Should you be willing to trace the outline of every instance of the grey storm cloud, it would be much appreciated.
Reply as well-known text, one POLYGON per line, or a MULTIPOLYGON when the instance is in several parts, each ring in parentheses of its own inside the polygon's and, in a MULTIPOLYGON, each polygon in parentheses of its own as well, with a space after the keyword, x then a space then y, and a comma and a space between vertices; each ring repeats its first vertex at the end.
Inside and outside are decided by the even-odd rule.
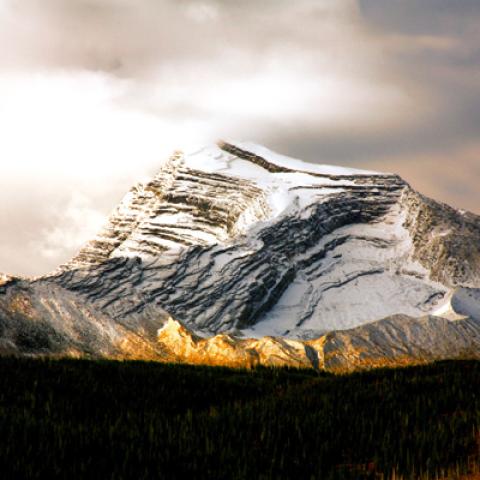
POLYGON ((389 0, 388 5, 383 0, 360 0, 360 8, 365 17, 370 21, 390 32, 398 32, 412 34, 430 34, 435 35, 444 34, 463 35, 467 30, 476 30, 475 23, 480 15, 480 5, 477 0, 423 0, 419 2, 415 0, 389 0))
POLYGON ((2 63, 6 65, 17 64, 101 70, 121 76, 143 77, 167 63, 206 59, 217 56, 223 57, 231 50, 248 53, 251 62, 281 45, 305 48, 315 48, 314 42, 324 37, 318 24, 329 20, 333 10, 336 16, 342 9, 350 12, 351 1, 343 1, 341 8, 331 8, 325 1, 316 2, 301 0, 295 3, 284 0, 241 1, 147 0, 11 0, 6 2, 1 29, 2 36, 9 44, 11 55, 3 56, 2 63))
POLYGON ((0 0, 0 126, 9 138, 0 145, 0 205, 0 270, 16 273, 42 273, 68 259, 139 174, 154 172, 159 160, 151 150, 192 134, 208 141, 218 137, 248 139, 293 156, 320 163, 332 163, 399 172, 428 195, 480 213, 479 171, 480 157, 480 3, 476 0, 261 0, 0 0))

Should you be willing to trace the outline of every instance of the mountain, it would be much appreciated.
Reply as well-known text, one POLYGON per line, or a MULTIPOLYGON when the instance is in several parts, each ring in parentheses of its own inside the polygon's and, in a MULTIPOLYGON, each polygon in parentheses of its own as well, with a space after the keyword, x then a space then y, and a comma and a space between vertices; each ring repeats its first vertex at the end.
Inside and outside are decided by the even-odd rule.
POLYGON ((104 356, 114 358, 149 358, 157 360, 242 366, 259 364, 309 366, 341 371, 374 366, 424 362, 441 358, 480 357, 480 216, 455 209, 422 196, 396 175, 307 163, 279 155, 255 144, 222 142, 193 152, 172 154, 151 181, 134 186, 116 208, 101 231, 73 259, 50 274, 34 280, 3 276, 0 282, 0 348, 1 352, 40 355, 104 356))

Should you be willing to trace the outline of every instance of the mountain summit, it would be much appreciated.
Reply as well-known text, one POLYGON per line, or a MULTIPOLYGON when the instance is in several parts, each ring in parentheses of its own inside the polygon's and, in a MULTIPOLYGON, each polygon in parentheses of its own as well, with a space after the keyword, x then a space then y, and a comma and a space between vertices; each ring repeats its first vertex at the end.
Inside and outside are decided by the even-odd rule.
POLYGON ((0 350, 7 353, 150 358, 158 360, 230 365, 283 364, 339 370, 422 362, 440 358, 480 357, 480 218, 424 197, 395 175, 307 163, 276 154, 256 144, 222 142, 187 154, 175 152, 151 181, 133 187, 112 214, 103 229, 72 260, 49 275, 30 281, 4 276, 0 286, 0 350))

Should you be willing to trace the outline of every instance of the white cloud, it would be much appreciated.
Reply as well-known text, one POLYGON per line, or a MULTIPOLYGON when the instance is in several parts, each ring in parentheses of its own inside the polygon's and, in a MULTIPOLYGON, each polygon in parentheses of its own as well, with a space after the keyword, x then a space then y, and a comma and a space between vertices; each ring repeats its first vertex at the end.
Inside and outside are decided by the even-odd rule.
POLYGON ((68 258, 72 251, 78 250, 82 245, 83 238, 92 238, 100 229, 105 222, 105 217, 95 209, 90 198, 79 192, 73 192, 69 202, 61 208, 57 207, 56 211, 52 211, 52 227, 44 229, 41 233, 37 247, 39 255, 49 260, 58 261, 58 257, 68 258))
POLYGON ((136 111, 119 106, 116 101, 126 90, 128 82, 101 74, 64 72, 28 75, 4 75, 0 80, 0 130, 2 134, 0 145, 1 171, 3 175, 34 175, 52 180, 104 180, 127 174, 142 175, 146 169, 160 165, 166 155, 188 139, 200 139, 203 133, 201 126, 187 121, 181 125, 142 111, 136 111))

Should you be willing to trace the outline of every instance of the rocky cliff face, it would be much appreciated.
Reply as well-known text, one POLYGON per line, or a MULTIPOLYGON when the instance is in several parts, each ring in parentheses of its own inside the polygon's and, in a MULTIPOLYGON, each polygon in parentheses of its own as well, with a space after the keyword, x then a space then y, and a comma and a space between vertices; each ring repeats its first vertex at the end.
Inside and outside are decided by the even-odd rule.
POLYGON ((339 369, 476 354, 477 318, 445 320, 430 315, 449 309, 461 289, 480 287, 480 217, 461 212, 421 196, 397 176, 309 164, 284 157, 256 145, 223 143, 187 154, 175 153, 150 182, 133 187, 110 217, 103 230, 68 263, 50 275, 30 282, 5 279, 0 287, 0 333, 7 351, 68 353, 113 356, 126 355, 167 360, 233 365, 284 364, 339 369), (42 342, 19 343, 17 331, 42 331, 42 342))

